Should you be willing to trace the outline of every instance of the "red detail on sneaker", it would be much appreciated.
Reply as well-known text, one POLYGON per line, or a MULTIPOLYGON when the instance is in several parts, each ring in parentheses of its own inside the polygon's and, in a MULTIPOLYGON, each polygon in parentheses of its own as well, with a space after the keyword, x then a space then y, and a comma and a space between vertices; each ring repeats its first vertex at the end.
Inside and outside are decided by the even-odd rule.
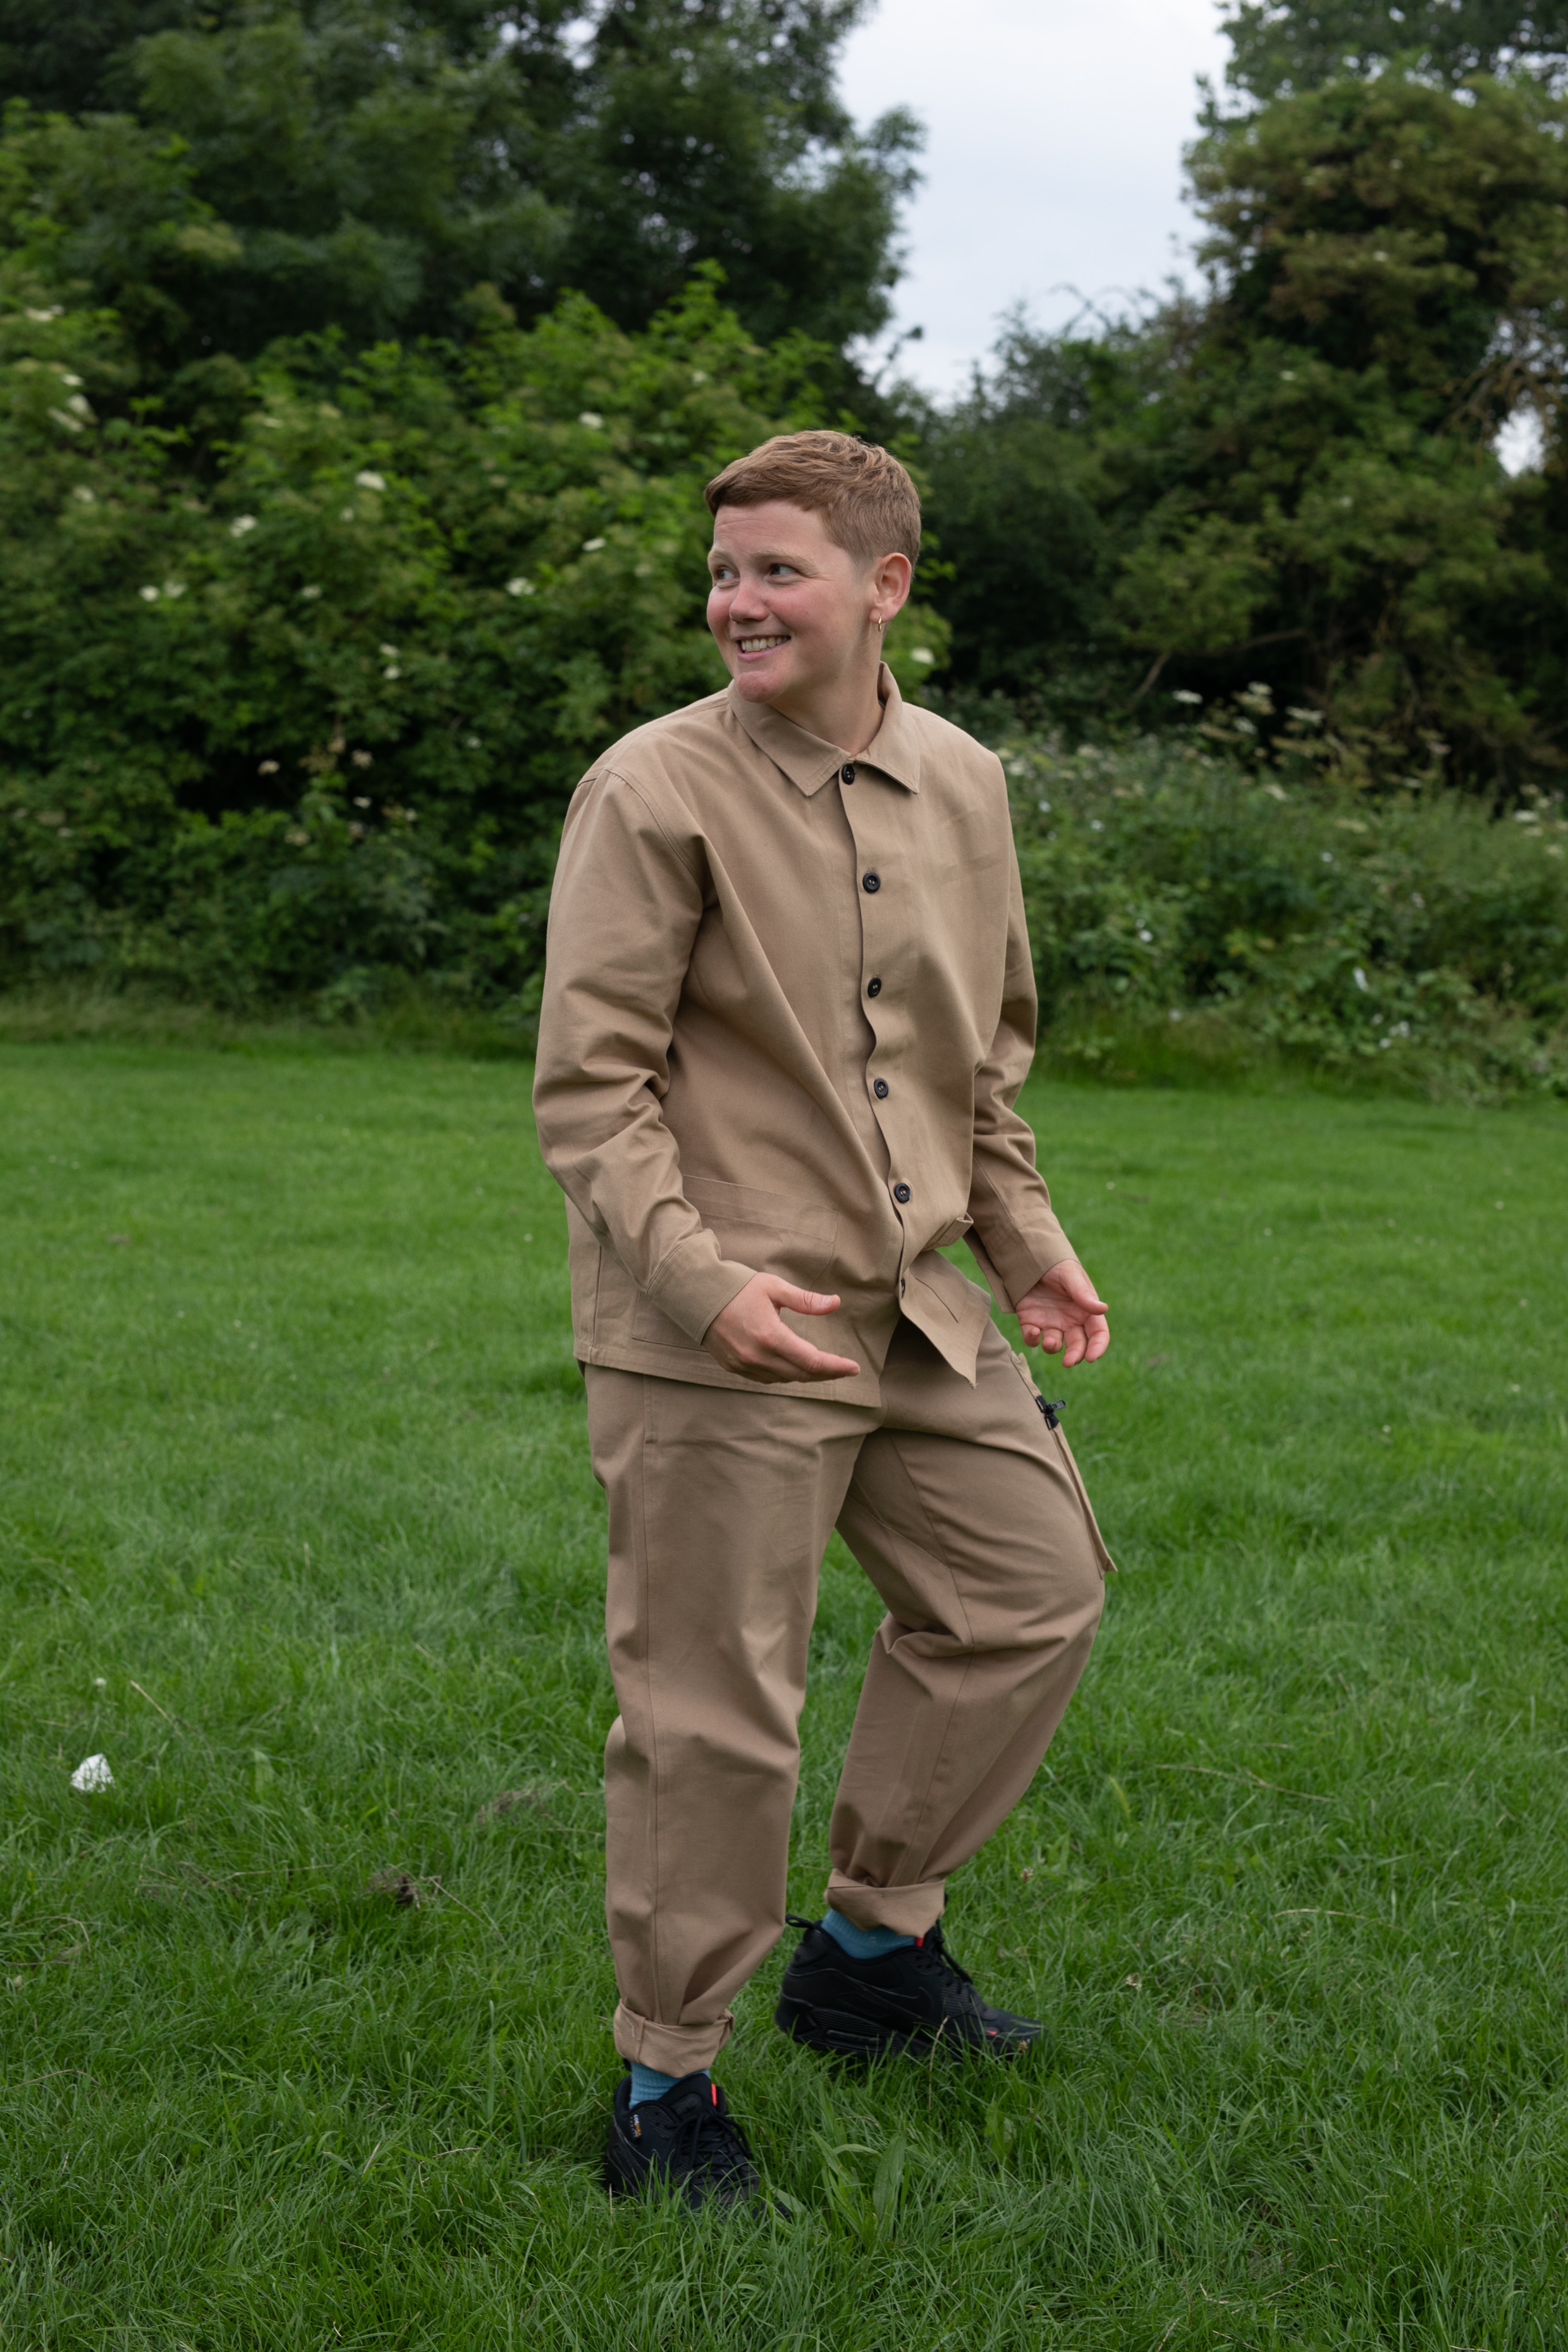
POLYGON ((711 2097, 711 2102, 716 2107, 719 2100, 719 2094, 716 2083, 710 2083, 711 2097))

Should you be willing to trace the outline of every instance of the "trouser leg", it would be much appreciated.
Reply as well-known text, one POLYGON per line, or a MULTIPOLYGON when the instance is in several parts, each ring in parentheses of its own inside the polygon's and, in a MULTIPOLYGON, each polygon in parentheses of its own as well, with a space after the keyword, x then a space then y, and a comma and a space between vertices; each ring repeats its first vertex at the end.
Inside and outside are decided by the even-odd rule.
POLYGON ((593 1367, 586 1371, 592 1461, 610 1504, 606 1630, 619 1714, 606 1741, 606 1917, 620 1997, 614 2034, 622 2055, 677 2074, 710 2063, 733 2028, 728 2003, 784 1928, 789 1828, 798 1774, 798 1729, 819 1564, 859 1446, 876 1416, 852 1407, 707 1388, 593 1367))
POLYGON ((1064 1440, 1047 1427, 1024 1363, 990 1328, 973 1391, 908 1323, 900 1325, 885 1372, 883 1426, 863 1444, 837 1527, 889 1608, 873 1646, 831 1823, 829 1903, 857 1924, 921 1935, 941 1916, 947 1875, 975 1852, 1026 1791, 1085 1666, 1100 1613, 1107 1557, 1064 1440))

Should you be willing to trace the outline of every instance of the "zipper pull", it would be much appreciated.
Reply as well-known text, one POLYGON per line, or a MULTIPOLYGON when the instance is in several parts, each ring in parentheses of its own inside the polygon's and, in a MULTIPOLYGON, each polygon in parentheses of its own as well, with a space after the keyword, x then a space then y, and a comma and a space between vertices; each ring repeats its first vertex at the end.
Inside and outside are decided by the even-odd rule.
POLYGON ((1058 1415, 1065 1406, 1066 1399, 1048 1402, 1041 1395, 1037 1395, 1036 1401, 1048 1428, 1055 1431, 1059 1425, 1058 1415))

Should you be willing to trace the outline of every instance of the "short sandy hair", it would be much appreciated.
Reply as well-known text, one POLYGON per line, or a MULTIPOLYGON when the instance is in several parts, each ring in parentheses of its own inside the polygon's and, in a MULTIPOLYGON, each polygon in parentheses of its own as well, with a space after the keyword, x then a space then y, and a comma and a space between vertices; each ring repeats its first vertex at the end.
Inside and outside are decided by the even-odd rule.
POLYGON ((919 496, 909 472, 888 450, 837 430, 816 429, 774 436, 722 469, 706 485, 707 506, 715 516, 722 505, 754 506, 778 499, 821 516, 829 538, 868 566, 889 552, 900 552, 915 564, 920 553, 921 523, 919 496))

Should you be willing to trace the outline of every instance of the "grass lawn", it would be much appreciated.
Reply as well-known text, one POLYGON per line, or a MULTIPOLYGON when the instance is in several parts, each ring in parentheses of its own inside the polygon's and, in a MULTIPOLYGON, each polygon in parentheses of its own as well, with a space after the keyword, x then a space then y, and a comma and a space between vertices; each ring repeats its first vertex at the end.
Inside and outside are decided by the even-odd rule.
MULTIPOLYGON (((995 1996, 1049 2019, 1051 2044, 1012 2072, 911 2064, 840 2074, 770 2029, 779 1954, 748 1992, 722 2077, 794 2218, 727 2221, 608 2205, 598 2184, 614 1992, 601 1927, 599 1752, 613 1706, 599 1640, 603 1519, 569 1340, 562 1209, 536 1154, 519 1064, 81 1045, 0 1048, 0 2344, 22 2352, 317 2352, 317 2347, 820 2347, 820 2352, 1161 2351, 1169 2347, 1542 2347, 1568 2344, 1568 1658, 1567 1113, 1037 1085, 1026 1099, 1066 1222, 1116 1309, 1111 1358, 1054 1383, 1121 1570, 1084 1687, 1027 1801, 952 1893, 952 1943, 995 1996), (78 1794, 72 1768, 102 1751, 113 1788, 78 1794)), ((819 1906, 832 1782, 877 1609, 836 1546, 817 1628, 791 1901, 819 1906)))

